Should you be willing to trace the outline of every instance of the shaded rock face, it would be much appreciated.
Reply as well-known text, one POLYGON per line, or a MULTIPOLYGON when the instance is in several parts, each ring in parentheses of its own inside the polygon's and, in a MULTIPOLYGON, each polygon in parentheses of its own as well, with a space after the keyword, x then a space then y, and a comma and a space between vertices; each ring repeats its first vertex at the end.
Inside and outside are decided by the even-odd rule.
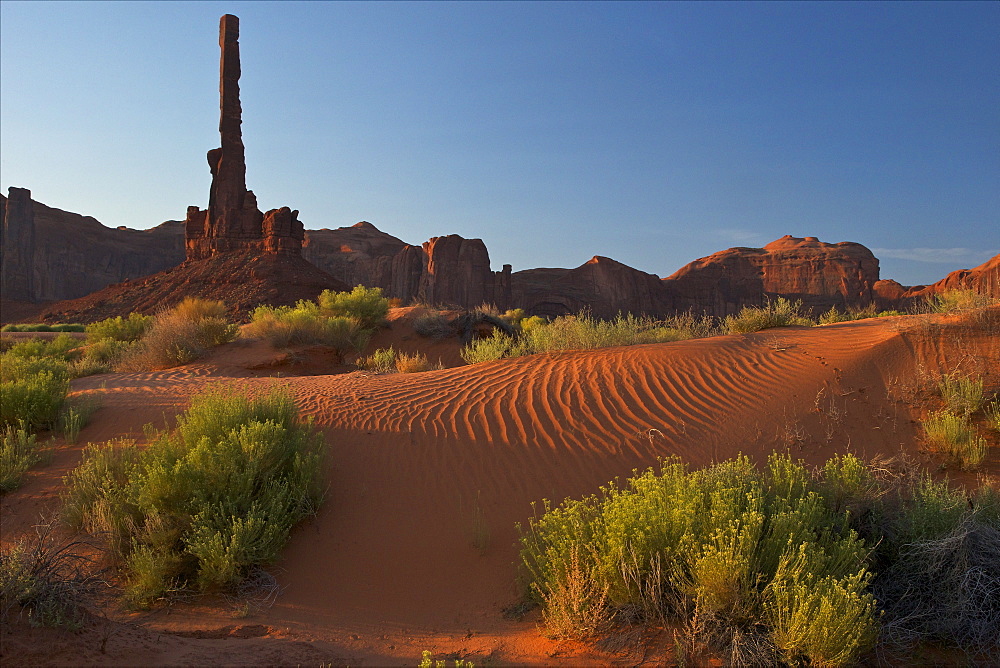
POLYGON ((220 125, 221 147, 209 151, 207 157, 212 178, 208 210, 188 206, 185 224, 185 244, 187 260, 208 258, 221 253, 246 250, 275 254, 300 254, 304 235, 303 225, 297 218, 298 212, 285 207, 263 213, 259 210, 255 194, 246 188, 245 149, 242 138, 242 111, 239 93, 239 79, 241 75, 239 44, 239 19, 231 14, 220 18, 220 125))
POLYGON ((0 289, 5 299, 25 301, 36 301, 36 294, 34 280, 35 227, 33 205, 28 189, 9 187, 9 196, 3 203, 3 218, 0 245, 2 249, 2 265, 0 265, 0 289))
POLYGON ((674 300, 672 293, 657 276, 631 268, 610 258, 596 256, 576 269, 533 269, 516 272, 511 277, 511 303, 521 308, 531 315, 556 316, 575 313, 587 308, 595 317, 612 318, 620 312, 658 316, 672 312, 674 300))
POLYGON ((683 267, 663 281, 675 295, 673 308, 683 311, 691 309, 719 317, 735 313, 745 305, 759 305, 778 296, 802 300, 805 307, 818 311, 826 310, 833 306, 843 309, 850 306, 866 306, 876 299, 875 285, 879 280, 879 262, 866 247, 853 242, 825 243, 813 237, 798 238, 787 235, 761 249, 747 248, 732 248, 695 261, 683 267))
POLYGON ((380 231, 368 222, 361 222, 351 227, 307 231, 302 256, 344 283, 382 288, 386 296, 399 299, 404 303, 422 302, 472 308, 487 302, 505 308, 511 296, 504 286, 509 286, 510 267, 506 265, 505 272, 492 272, 486 245, 479 239, 468 239, 455 235, 432 238, 419 247, 407 244, 399 239, 380 231))
POLYGON ((4 212, 3 244, 0 265, 3 299, 28 302, 51 301, 81 297, 111 284, 134 279, 177 265, 184 260, 184 227, 181 221, 168 221, 148 230, 106 227, 93 218, 50 207, 31 199, 29 190, 11 187, 9 199, 0 195, 0 205, 4 212))

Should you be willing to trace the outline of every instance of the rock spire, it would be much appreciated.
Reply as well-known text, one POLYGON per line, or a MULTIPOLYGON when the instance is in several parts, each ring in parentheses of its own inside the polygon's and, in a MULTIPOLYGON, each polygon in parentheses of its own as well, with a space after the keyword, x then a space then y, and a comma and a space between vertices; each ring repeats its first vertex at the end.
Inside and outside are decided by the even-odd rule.
POLYGON ((246 187, 245 151, 242 136, 242 111, 239 93, 239 80, 241 73, 239 47, 239 18, 228 14, 220 18, 220 124, 221 147, 210 150, 207 157, 212 177, 208 210, 202 210, 195 206, 188 207, 185 240, 187 260, 202 259, 223 252, 249 249, 264 253, 283 253, 300 254, 304 233, 302 224, 297 218, 298 212, 285 207, 262 213, 258 208, 256 198, 246 187))

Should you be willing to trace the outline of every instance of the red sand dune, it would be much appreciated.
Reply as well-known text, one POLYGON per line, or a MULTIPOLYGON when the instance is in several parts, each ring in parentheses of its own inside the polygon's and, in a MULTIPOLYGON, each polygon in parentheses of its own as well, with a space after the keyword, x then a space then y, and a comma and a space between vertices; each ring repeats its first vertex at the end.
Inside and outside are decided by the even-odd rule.
MULTIPOLYGON (((273 571, 286 589, 273 607, 237 620, 217 601, 109 623, 95 621, 78 635, 17 626, 4 632, 3 662, 82 663, 167 665, 181 663, 414 665, 423 648, 484 663, 568 664, 669 663, 665 641, 623 643, 614 650, 546 639, 539 634, 537 612, 521 621, 504 620, 502 609, 517 601, 517 525, 532 516, 532 502, 594 493, 603 483, 676 454, 696 467, 743 452, 759 461, 776 448, 815 464, 847 450, 865 457, 890 456, 902 450, 935 464, 937 460, 919 450, 918 414, 907 401, 923 379, 956 368, 984 374, 988 387, 1000 388, 1000 307, 983 316, 902 316, 812 328, 780 328, 747 335, 589 351, 569 351, 408 375, 358 372, 273 378, 251 377, 274 370, 248 368, 272 353, 261 344, 229 345, 201 363, 160 372, 95 376, 74 381, 74 392, 99 395, 104 403, 81 435, 82 443, 125 435, 141 440, 143 424, 172 418, 207 381, 236 379, 255 392, 273 384, 285 384, 327 437, 329 493, 319 514, 298 528, 273 571), (114 628, 103 655, 99 650, 102 628, 114 628), (472 544, 489 532, 485 550, 472 544)), ((22 489, 3 498, 2 538, 5 543, 29 529, 39 512, 56 507, 61 476, 79 460, 80 446, 65 446, 50 465, 35 469, 22 489)), ((401 324, 383 336, 409 345, 407 329, 401 324)), ((995 442, 985 471, 1000 473, 995 442)))

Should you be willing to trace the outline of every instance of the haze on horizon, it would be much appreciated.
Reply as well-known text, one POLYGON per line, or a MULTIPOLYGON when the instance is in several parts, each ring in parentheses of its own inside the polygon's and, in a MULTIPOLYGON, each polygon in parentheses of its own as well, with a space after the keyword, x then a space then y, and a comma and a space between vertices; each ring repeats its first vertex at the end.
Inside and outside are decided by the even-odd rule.
POLYGON ((0 12, 0 188, 25 187, 47 205, 93 216, 106 225, 145 228, 183 216, 188 205, 206 206, 210 176, 204 154, 218 145, 218 19, 227 12, 241 17, 243 130, 248 181, 263 209, 286 205, 297 208, 307 229, 334 228, 365 220, 411 244, 449 233, 484 239, 494 265, 576 267, 597 253, 664 277, 689 261, 731 246, 760 246, 785 234, 864 243, 881 259, 882 275, 910 285, 933 282, 952 270, 976 266, 1000 251, 1000 3, 273 3, 269 2, 31 3, 2 0, 0 12))

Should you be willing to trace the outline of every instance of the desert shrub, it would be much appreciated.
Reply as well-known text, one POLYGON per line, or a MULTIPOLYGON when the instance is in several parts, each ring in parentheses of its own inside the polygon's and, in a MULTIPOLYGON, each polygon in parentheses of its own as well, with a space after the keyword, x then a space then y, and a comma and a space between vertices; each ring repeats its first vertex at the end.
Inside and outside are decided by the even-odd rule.
POLYGON ((783 297, 779 297, 773 301, 768 300, 763 306, 744 306, 738 314, 727 316, 722 323, 722 329, 730 334, 754 332, 769 328, 793 325, 812 326, 813 321, 801 314, 802 304, 801 300, 793 302, 783 297))
MULTIPOLYGON (((448 668, 446 659, 434 660, 432 652, 428 650, 423 650, 421 662, 418 664, 418 668, 448 668)), ((474 668, 474 663, 460 659, 453 659, 453 668, 474 668)))
POLYGON ((691 314, 683 314, 670 319, 658 321, 647 317, 638 317, 631 314, 620 315, 610 320, 597 319, 585 311, 575 315, 561 316, 550 322, 537 316, 520 319, 520 334, 508 334, 495 330, 491 336, 474 340, 464 347, 461 354, 464 360, 469 364, 536 353, 561 350, 580 350, 647 343, 660 343, 687 339, 711 331, 711 318, 698 318, 691 314))
POLYGON ((51 358, 61 360, 67 360, 75 356, 74 352, 82 345, 80 341, 65 334, 61 334, 52 340, 45 340, 38 338, 33 338, 26 341, 19 342, 7 349, 4 353, 5 359, 17 357, 22 358, 51 358))
POLYGON ((362 327, 372 329, 379 327, 384 323, 389 310, 389 301, 383 296, 381 288, 369 288, 359 285, 349 292, 336 292, 328 290, 323 291, 317 298, 318 306, 324 315, 354 318, 358 320, 362 327))
POLYGON ((35 536, 21 539, 0 549, 0 618, 7 622, 15 610, 27 615, 30 625, 77 628, 81 625, 84 614, 82 604, 98 583, 96 577, 89 574, 90 560, 81 554, 83 544, 78 541, 59 541, 53 535, 52 524, 36 526, 35 536))
POLYGON ((153 317, 133 312, 126 318, 119 316, 112 317, 86 326, 87 338, 91 343, 103 341, 134 342, 140 340, 149 330, 153 323, 153 317))
POLYGON ((875 600, 865 589, 870 578, 864 544, 829 505, 803 466, 775 453, 761 473, 744 456, 690 473, 678 459, 666 460, 658 473, 651 469, 628 480, 623 488, 610 483, 598 496, 567 500, 555 507, 544 501, 544 513, 522 531, 522 557, 533 597, 545 606, 543 615, 557 614, 562 635, 586 635, 598 608, 641 610, 648 618, 701 616, 720 626, 765 625, 789 662, 805 659, 817 664, 842 665, 851 662, 875 640, 875 600), (817 618, 823 620, 823 628, 809 627, 817 618))
POLYGON ((28 432, 24 426, 15 427, 7 424, 0 433, 0 493, 11 491, 19 487, 24 473, 43 458, 43 447, 37 443, 35 435, 28 432))
POLYGON ((75 323, 69 323, 50 325, 43 323, 35 323, 33 324, 8 324, 0 328, 0 332, 85 332, 85 327, 83 324, 75 323))
POLYGON ((440 365, 436 366, 431 364, 425 354, 419 353, 409 354, 401 351, 396 355, 395 368, 400 373, 416 373, 431 370, 437 368, 442 368, 440 365))
POLYGON ((171 309, 157 314, 142 339, 122 354, 115 368, 121 371, 144 371, 186 364, 200 357, 213 347, 235 340, 239 334, 238 326, 227 321, 225 307, 222 302, 188 297, 171 309))
POLYGON ((0 428, 23 424, 29 431, 52 425, 56 421, 69 389, 69 365, 64 360, 50 357, 24 357, 13 355, 9 351, 0 357, 0 428))
POLYGON ((984 412, 985 414, 987 423, 989 427, 996 431, 1000 431, 1000 400, 995 400, 987 405, 984 412))
POLYGON ((448 318, 442 314, 430 312, 423 315, 417 318, 413 321, 413 328, 419 335, 430 338, 441 339, 446 338, 455 334, 455 330, 452 326, 448 318))
POLYGON ((266 339, 275 347, 286 347, 291 345, 318 344, 328 345, 343 351, 348 348, 361 349, 367 342, 370 332, 362 327, 358 319, 344 316, 324 316, 316 304, 307 300, 300 300, 294 307, 284 306, 280 307, 260 306, 251 313, 251 322, 245 327, 248 335, 266 339))
POLYGON ((371 355, 360 358, 356 361, 356 365, 360 368, 378 373, 386 373, 395 370, 397 353, 391 345, 388 349, 376 349, 371 355))
POLYGON ((464 346, 460 352, 462 359, 469 364, 496 360, 529 354, 532 352, 529 341, 522 337, 516 337, 508 335, 499 330, 494 330, 490 336, 476 339, 464 346))
POLYGON ((984 393, 984 384, 981 378, 976 379, 955 374, 943 375, 938 386, 947 410, 963 415, 967 417, 979 410, 985 402, 984 393))
POLYGON ((291 396, 280 389, 253 399, 220 387, 196 395, 172 432, 161 434, 143 451, 130 442, 87 447, 82 464, 67 476, 64 517, 70 524, 106 536, 114 554, 118 556, 127 581, 126 597, 137 605, 145 605, 178 589, 210 590, 235 586, 252 566, 273 561, 295 523, 318 507, 322 492, 319 479, 323 445, 322 438, 298 418, 291 396))
POLYGON ((954 289, 932 295, 926 298, 923 310, 933 313, 957 313, 984 307, 998 303, 999 299, 968 289, 954 289))
POLYGON ((960 415, 945 409, 931 414, 922 421, 926 441, 931 450, 946 454, 958 461, 963 468, 976 469, 985 457, 986 451, 986 442, 966 415, 960 415))
POLYGON ((523 320, 527 317, 525 311, 520 308, 509 309, 499 316, 513 326, 519 326, 522 320, 523 320))
POLYGON ((854 321, 864 319, 877 318, 891 316, 906 315, 902 311, 890 310, 879 311, 874 303, 867 306, 862 308, 849 308, 844 312, 840 312, 836 306, 832 306, 829 310, 820 315, 818 320, 819 324, 834 324, 839 322, 854 321))

